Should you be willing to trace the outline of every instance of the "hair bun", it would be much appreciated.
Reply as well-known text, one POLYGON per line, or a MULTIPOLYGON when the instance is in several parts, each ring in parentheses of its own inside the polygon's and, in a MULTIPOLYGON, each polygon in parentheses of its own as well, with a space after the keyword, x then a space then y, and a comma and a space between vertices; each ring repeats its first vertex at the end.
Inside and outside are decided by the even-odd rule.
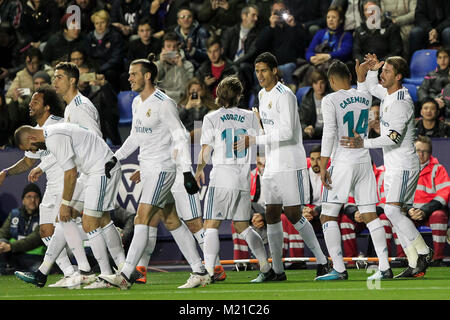
POLYGON ((154 62, 156 57, 154 53, 149 53, 147 58, 150 62, 154 62))

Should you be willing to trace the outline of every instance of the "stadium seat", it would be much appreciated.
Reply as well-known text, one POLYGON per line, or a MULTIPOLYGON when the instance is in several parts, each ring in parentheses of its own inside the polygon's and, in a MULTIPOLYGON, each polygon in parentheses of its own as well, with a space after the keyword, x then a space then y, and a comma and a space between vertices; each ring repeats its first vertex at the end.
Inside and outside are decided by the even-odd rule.
POLYGON ((131 125, 132 121, 132 108, 131 108, 134 97, 138 95, 138 93, 133 91, 122 91, 118 93, 118 105, 120 117, 119 120, 119 125, 131 125))
POLYGON ((311 87, 312 86, 304 86, 306 87, 301 87, 297 89, 296 95, 298 103, 298 108, 302 107, 301 106, 302 99, 303 97, 308 91, 311 87))
POLYGON ((424 78, 427 73, 434 70, 437 66, 437 61, 436 54, 437 50, 433 49, 424 49, 415 51, 411 59, 410 66, 410 78, 405 78, 403 82, 417 85, 421 84, 424 78))
POLYGON ((403 86, 408 89, 410 95, 414 103, 416 103, 418 98, 417 97, 417 89, 418 91, 417 85, 413 84, 405 83, 403 83, 403 86))

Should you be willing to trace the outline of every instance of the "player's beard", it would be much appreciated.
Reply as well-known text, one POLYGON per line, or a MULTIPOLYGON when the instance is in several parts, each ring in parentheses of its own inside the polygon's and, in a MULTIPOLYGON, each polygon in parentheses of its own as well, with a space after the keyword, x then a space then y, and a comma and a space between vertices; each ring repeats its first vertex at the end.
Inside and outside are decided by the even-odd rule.
POLYGON ((35 142, 31 144, 39 149, 37 150, 46 150, 47 148, 46 149, 46 144, 43 142, 35 142))

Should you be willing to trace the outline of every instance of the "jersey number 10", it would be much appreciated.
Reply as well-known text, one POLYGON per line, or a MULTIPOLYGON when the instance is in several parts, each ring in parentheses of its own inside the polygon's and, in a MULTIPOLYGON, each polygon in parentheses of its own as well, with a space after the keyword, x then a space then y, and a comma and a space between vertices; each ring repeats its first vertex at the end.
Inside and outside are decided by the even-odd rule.
POLYGON ((233 149, 233 147, 234 143, 238 141, 240 135, 244 135, 248 132, 244 129, 240 128, 241 129, 235 129, 229 128, 224 130, 223 129, 221 136, 222 140, 225 140, 226 148, 226 158, 234 158, 232 157, 240 158, 244 158, 247 154, 247 149, 245 149, 239 152, 238 151, 233 149))
POLYGON ((354 123, 354 112, 350 111, 345 114, 343 118, 343 124, 347 123, 348 129, 348 136, 350 137, 354 137, 353 128, 359 134, 364 134, 365 137, 367 134, 368 122, 368 118, 369 110, 367 109, 362 109, 360 115, 355 128, 354 123))

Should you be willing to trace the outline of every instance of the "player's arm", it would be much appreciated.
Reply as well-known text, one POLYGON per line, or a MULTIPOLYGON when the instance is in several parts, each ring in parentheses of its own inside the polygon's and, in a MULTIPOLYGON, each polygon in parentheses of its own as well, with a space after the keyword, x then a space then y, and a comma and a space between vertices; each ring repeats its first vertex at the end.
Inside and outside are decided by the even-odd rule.
POLYGON ((199 186, 205 183, 205 179, 203 170, 205 166, 206 166, 210 159, 213 148, 215 135, 214 136, 214 131, 212 123, 208 117, 204 117, 201 132, 202 132, 200 140, 200 144, 203 146, 198 156, 198 162, 196 170, 195 178, 199 186))
POLYGON ((268 133, 261 135, 256 137, 256 144, 270 144, 277 143, 289 140, 293 138, 295 121, 295 114, 297 111, 296 98, 293 94, 285 93, 280 96, 278 104, 280 115, 280 124, 278 130, 273 130, 268 133))
POLYGON ((0 173, 0 186, 2 185, 7 176, 16 175, 20 174, 27 171, 33 167, 37 160, 25 156, 13 165, 7 168, 3 169, 0 173))

